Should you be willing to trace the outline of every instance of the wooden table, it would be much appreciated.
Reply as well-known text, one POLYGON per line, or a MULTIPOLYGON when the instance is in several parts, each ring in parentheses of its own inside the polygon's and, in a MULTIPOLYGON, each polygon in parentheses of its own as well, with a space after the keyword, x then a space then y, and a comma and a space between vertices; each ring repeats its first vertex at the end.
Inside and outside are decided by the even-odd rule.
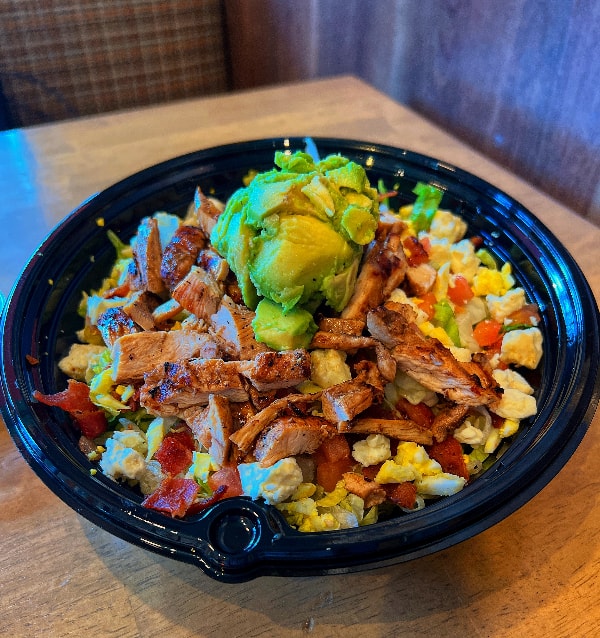
MULTIPOLYGON (((16 450, 4 426, 0 431, 0 592, 1 599, 0 634, 10 636, 215 636, 466 636, 598 636, 600 632, 600 518, 599 475, 600 418, 597 414, 581 446, 558 476, 530 502, 507 519, 474 538, 429 557, 401 565, 352 575, 293 578, 266 577, 241 585, 220 584, 207 577, 200 570, 134 547, 93 525, 62 503, 40 482, 16 450)), ((83 199, 114 182, 149 165, 189 151, 240 140, 283 135, 317 135, 357 138, 399 146, 438 157, 480 175, 512 195, 542 219, 576 257, 599 300, 600 294, 599 229, 418 116, 353 77, 340 78, 209 98, 15 131, 0 133, 0 184, 3 195, 0 264, 0 291, 7 293, 23 263, 48 230, 83 199)))

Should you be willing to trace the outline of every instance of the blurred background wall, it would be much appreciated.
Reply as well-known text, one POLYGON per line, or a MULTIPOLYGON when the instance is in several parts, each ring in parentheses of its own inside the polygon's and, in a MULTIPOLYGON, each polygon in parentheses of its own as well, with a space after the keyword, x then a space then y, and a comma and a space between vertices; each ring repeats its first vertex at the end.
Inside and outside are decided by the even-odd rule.
POLYGON ((23 126, 224 91, 230 88, 226 56, 224 10, 221 0, 0 0, 0 82, 5 105, 4 116, 7 126, 23 126))
POLYGON ((0 98, 4 103, 5 128, 183 98, 346 73, 353 74, 424 115, 594 221, 600 224, 600 52, 600 2, 589 0, 306 0, 0 0, 0 98))

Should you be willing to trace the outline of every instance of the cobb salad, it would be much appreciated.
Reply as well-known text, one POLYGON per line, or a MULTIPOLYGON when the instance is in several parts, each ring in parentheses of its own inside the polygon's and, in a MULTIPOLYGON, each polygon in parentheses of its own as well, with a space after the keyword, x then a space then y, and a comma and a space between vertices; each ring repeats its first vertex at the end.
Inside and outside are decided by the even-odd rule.
POLYGON ((81 434, 79 446, 98 472, 141 491, 144 506, 175 517, 194 516, 220 499, 243 495, 270 503, 299 531, 315 532, 369 525, 388 516, 425 507, 428 501, 458 493, 501 455, 523 421, 537 412, 534 390, 524 374, 538 367, 543 351, 539 312, 513 277, 510 263, 499 263, 479 238, 470 236, 464 219, 441 206, 443 192, 428 184, 416 184, 413 204, 397 206, 394 185, 370 184, 365 168, 337 154, 320 160, 314 153, 275 153, 274 169, 249 176, 227 202, 219 202, 198 189, 185 218, 158 211, 142 220, 135 236, 125 243, 109 230, 118 258, 98 290, 84 292, 80 309, 83 321, 78 340, 58 365, 69 378, 66 390, 52 395, 34 392, 36 400, 67 410, 81 434))

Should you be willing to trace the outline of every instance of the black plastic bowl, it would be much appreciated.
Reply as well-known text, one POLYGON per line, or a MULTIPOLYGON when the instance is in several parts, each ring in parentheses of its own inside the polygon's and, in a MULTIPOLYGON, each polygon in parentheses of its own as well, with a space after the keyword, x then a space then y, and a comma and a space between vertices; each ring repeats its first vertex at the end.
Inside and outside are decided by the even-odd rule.
POLYGON ((458 543, 497 523, 530 499, 555 476, 577 447, 591 421, 599 398, 598 367, 599 358, 598 310, 591 291, 575 261, 541 222, 514 200, 483 180, 445 163, 409 151, 357 141, 315 138, 321 156, 339 152, 366 166, 373 185, 382 177, 389 188, 398 185, 401 201, 413 201, 411 191, 417 181, 429 182, 445 191, 442 205, 462 215, 469 225, 469 233, 480 235, 499 259, 510 261, 519 284, 541 309, 544 353, 536 383, 539 414, 524 425, 507 451, 493 467, 458 494, 440 500, 419 511, 359 529, 307 534, 292 530, 275 509, 243 497, 222 501, 192 520, 175 520, 142 507, 138 493, 101 475, 90 475, 92 465, 77 447, 77 434, 65 413, 31 401, 34 388, 49 394, 64 389, 66 382, 56 363, 67 351, 82 323, 76 311, 82 292, 98 287, 113 261, 114 251, 105 234, 108 228, 128 242, 142 217, 159 210, 184 214, 197 185, 224 200, 239 187, 249 169, 265 170, 272 167, 274 151, 305 149, 305 140, 298 138, 253 141, 204 150, 167 161, 132 176, 98 194, 75 210, 53 231, 32 256, 10 296, 2 321, 2 384, 4 421, 22 454, 44 482, 71 507, 101 527, 134 544, 199 566, 211 577, 231 582, 248 580, 259 575, 302 575, 344 572, 407 561, 458 543), (29 365, 27 354, 39 359, 39 365, 29 365))

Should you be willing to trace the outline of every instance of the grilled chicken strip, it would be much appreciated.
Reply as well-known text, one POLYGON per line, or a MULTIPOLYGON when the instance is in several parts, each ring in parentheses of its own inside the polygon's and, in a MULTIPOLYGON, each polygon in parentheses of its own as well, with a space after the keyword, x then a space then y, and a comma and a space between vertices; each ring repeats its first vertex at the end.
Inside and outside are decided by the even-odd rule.
POLYGON ((112 347, 115 342, 121 337, 125 335, 137 333, 139 328, 130 316, 120 307, 112 307, 104 311, 97 319, 97 326, 104 342, 108 347, 112 347))
POLYGON ((161 275, 162 251, 159 229, 157 220, 152 217, 145 217, 138 228, 136 242, 133 248, 133 262, 135 266, 134 271, 130 272, 129 283, 131 289, 148 291, 162 296, 166 291, 161 275))
POLYGON ((237 304, 226 294, 222 300, 216 313, 210 317, 210 323, 209 332, 223 342, 223 349, 229 358, 243 360, 253 359, 258 353, 270 350, 266 345, 257 341, 251 324, 256 314, 244 305, 237 304))
POLYGON ((206 248, 199 252, 196 263, 200 267, 206 272, 217 282, 224 282, 226 279, 230 271, 228 262, 224 259, 212 248, 206 248))
POLYGON ((193 266, 189 272, 180 282, 172 292, 172 297, 184 308, 199 318, 209 321, 211 316, 216 312, 223 296, 223 291, 221 287, 210 274, 197 266, 193 266))
POLYGON ((207 357, 214 357, 218 349, 218 345, 208 334, 184 329, 168 331, 148 331, 124 335, 116 340, 112 348, 113 374, 113 380, 117 383, 142 381, 145 374, 165 362, 202 356, 207 357))
POLYGON ((454 402, 470 406, 487 405, 494 406, 501 399, 502 391, 488 370, 475 361, 465 364, 456 360, 450 351, 435 338, 427 338, 420 331, 415 322, 415 311, 407 304, 390 303, 368 313, 367 326, 372 335, 388 347, 399 368, 426 387, 454 402))
POLYGON ((311 361, 309 352, 304 349, 285 351, 268 351, 258 353, 250 365, 244 367, 241 372, 260 393, 295 386, 309 379, 311 374, 311 361))
POLYGON ((169 290, 173 290, 180 281, 187 275, 191 268, 195 263, 199 253, 206 243, 206 239, 203 231, 199 228, 191 225, 183 224, 175 231, 173 236, 165 248, 162 257, 160 274, 165 284, 169 290))
POLYGON ((424 263, 417 266, 409 267, 406 272, 406 279, 409 285, 411 292, 416 296, 424 295, 432 289, 437 277, 437 271, 429 263, 424 263))
POLYGON ((351 352, 361 348, 365 348, 374 347, 377 343, 373 338, 365 336, 357 336, 346 334, 337 334, 332 332, 316 331, 309 346, 310 349, 318 348, 325 349, 334 349, 347 352, 351 352))
POLYGON ((313 454, 323 441, 337 434, 337 428, 323 418, 312 416, 298 417, 290 416, 276 419, 260 436, 255 446, 254 455, 262 467, 269 467, 281 459, 301 454, 313 454))
POLYGON ((394 439, 414 442, 423 445, 431 445, 433 441, 433 437, 430 431, 423 429, 411 420, 406 419, 388 419, 371 417, 369 418, 358 418, 351 422, 348 433, 373 434, 382 434, 394 439))
POLYGON ((129 315, 134 321, 138 325, 144 330, 153 330, 155 327, 155 322, 153 312, 160 304, 160 298, 150 292, 144 291, 138 291, 131 294, 127 301, 123 306, 123 311, 129 315))
POLYGON ((287 410, 291 408, 293 411, 308 412, 308 407, 320 398, 320 393, 311 395, 299 394, 291 394, 275 400, 266 407, 258 412, 247 420, 246 424, 234 433, 230 438, 243 453, 250 453, 256 439, 265 428, 287 410))
POLYGON ((338 430, 343 431, 346 429, 345 424, 372 405, 374 398, 374 392, 372 387, 361 381, 356 379, 352 379, 332 386, 323 391, 321 396, 323 416, 329 421, 338 425, 338 430))
POLYGON ((199 226, 202 230, 207 240, 209 240, 211 232, 215 225, 222 211, 222 209, 216 205, 215 201, 205 195, 198 186, 195 192, 194 199, 194 206, 199 226))
POLYGON ((227 362, 220 359, 205 359, 198 358, 162 363, 145 375, 140 391, 140 403, 149 413, 159 416, 178 416, 188 407, 208 404, 210 394, 223 396, 234 402, 243 402, 248 400, 248 393, 239 371, 241 363, 236 361, 227 362))
POLYGON ((365 328, 365 323, 363 320, 355 319, 348 319, 329 317, 324 317, 319 320, 318 325, 319 331, 340 334, 356 336, 360 336, 365 328))
POLYGON ((215 463, 221 467, 229 458, 231 443, 229 438, 233 431, 233 419, 229 401, 226 397, 210 394, 207 407, 199 409, 191 408, 186 411, 182 415, 190 427, 196 439, 209 453, 215 463))
POLYGON ((388 298, 392 291, 400 285, 404 279, 407 267, 406 257, 402 245, 401 235, 406 226, 402 221, 392 223, 380 222, 374 240, 369 246, 363 258, 363 262, 356 283, 354 292, 349 302, 342 312, 341 317, 345 319, 357 319, 364 320, 368 312, 381 304, 388 298))
POLYGON ((435 417, 431 428, 434 439, 438 442, 444 441, 450 431, 454 430, 462 423, 469 411, 469 406, 463 405, 455 405, 441 410, 435 417))

